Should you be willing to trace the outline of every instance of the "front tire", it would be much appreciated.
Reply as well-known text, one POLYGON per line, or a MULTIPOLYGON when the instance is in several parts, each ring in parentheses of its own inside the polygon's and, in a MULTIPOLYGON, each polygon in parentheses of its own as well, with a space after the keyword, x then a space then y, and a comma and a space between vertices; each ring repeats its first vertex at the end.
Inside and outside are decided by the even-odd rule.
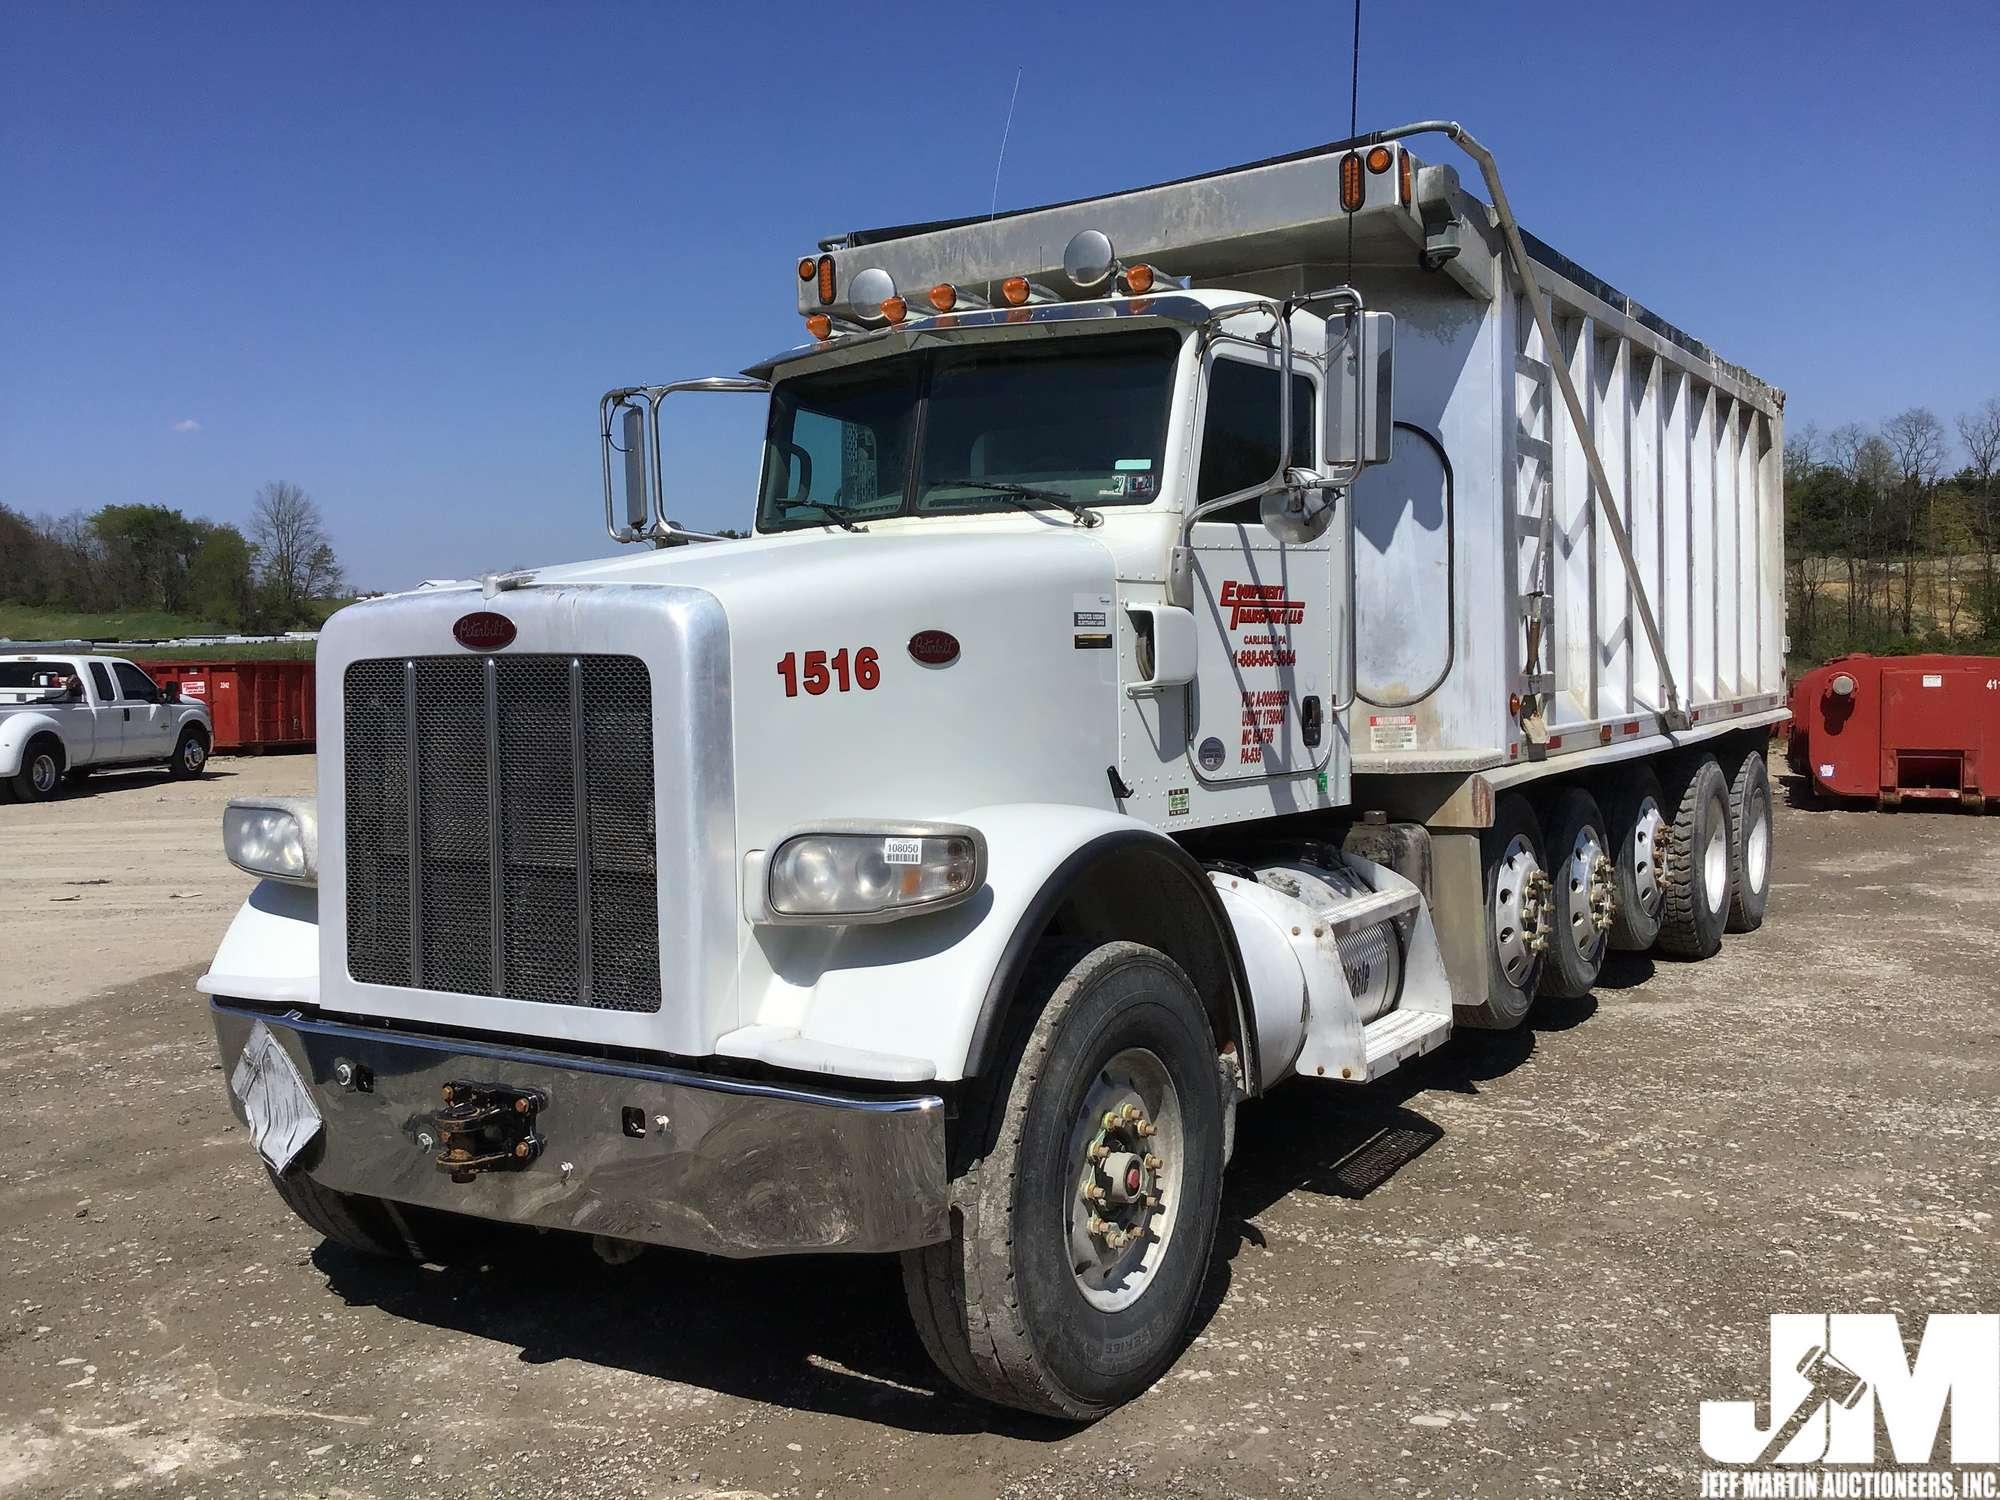
POLYGON ((470 1222, 448 1213, 325 1188, 301 1172, 282 1176, 265 1169, 280 1197, 299 1219, 326 1239, 369 1257, 414 1262, 442 1262, 452 1260, 471 1240, 470 1222))
POLYGON ((902 1256, 905 1289, 917 1329, 939 1370, 967 1392, 998 1404, 1071 1420, 1094 1419, 1143 1392, 1166 1371, 1186 1343, 1219 1218, 1224 1118, 1215 1039, 1200 999, 1185 973, 1166 955, 1138 944, 1117 941, 1093 948, 1064 943, 1045 947, 1020 989, 1008 1061, 975 1084, 954 1150, 953 1237, 902 1256))
POLYGON ((1755 748, 1745 755, 1730 781, 1730 901, 1726 925, 1728 932, 1752 932, 1762 925, 1769 893, 1773 836, 1772 802, 1766 757, 1755 748))
POLYGON ((177 779, 197 779, 205 768, 210 748, 208 737, 199 727, 191 726, 181 734, 168 767, 171 776, 177 779))
POLYGON ((1719 951, 1731 898, 1729 786, 1714 756, 1704 754, 1684 763, 1669 794, 1677 810, 1667 838, 1663 908, 1658 948, 1671 955, 1693 959, 1709 958, 1719 951))

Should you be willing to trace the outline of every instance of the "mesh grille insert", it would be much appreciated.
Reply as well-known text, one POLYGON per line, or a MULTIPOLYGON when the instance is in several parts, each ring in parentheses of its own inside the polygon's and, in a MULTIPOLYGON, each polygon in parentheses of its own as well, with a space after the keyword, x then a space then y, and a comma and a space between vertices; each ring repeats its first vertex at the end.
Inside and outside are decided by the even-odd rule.
POLYGON ((357 981, 628 1011, 658 1011, 660 1002, 650 679, 643 663, 627 656, 518 655, 361 661, 347 668, 345 730, 348 969, 357 981))

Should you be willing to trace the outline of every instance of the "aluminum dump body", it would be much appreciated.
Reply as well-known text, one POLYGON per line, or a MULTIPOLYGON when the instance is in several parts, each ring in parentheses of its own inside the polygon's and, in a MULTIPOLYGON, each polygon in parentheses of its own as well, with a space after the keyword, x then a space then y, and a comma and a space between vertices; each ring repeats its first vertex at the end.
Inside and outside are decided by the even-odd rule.
POLYGON ((1823 796, 1874 799, 1880 807, 1895 807, 1906 799, 1956 801, 1975 811, 2000 798, 2000 657, 1933 655, 1878 657, 1863 655, 1844 656, 1803 675, 1792 689, 1788 761, 1823 796))
MULTIPOLYGON (((1524 236, 1536 283, 1551 305, 1557 348, 1546 347, 1492 214, 1448 166, 1418 160, 1400 140, 1364 179, 1364 206, 1349 215, 1336 202, 1345 143, 1175 182, 1009 214, 852 232, 823 242, 831 309, 864 268, 884 269, 909 294, 937 279, 991 291, 996 276, 1023 275, 1065 296, 1061 254, 1068 236, 1088 227, 1108 233, 1127 263, 1142 259, 1195 285, 1273 296, 1347 282, 1396 319, 1395 461, 1365 472, 1354 494, 1358 685, 1352 728, 1355 774, 1472 773, 1630 744, 1657 749, 1670 729, 1669 675, 1689 734, 1783 719, 1782 394, 1532 236, 1524 236), (1558 363, 1571 373, 1631 547, 1629 571, 1592 489, 1584 448, 1553 374, 1558 363), (1639 601, 1648 602, 1663 650, 1654 653, 1639 601)), ((801 278, 800 311, 822 306, 818 285, 801 278)))

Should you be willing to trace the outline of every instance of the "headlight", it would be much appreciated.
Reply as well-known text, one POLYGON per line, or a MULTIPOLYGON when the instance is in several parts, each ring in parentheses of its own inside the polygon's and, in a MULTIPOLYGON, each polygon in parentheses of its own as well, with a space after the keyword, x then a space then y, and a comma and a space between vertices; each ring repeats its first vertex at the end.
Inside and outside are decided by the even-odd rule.
POLYGON ((316 884, 317 870, 316 816, 310 798, 270 797, 234 800, 226 806, 223 823, 226 855, 234 865, 254 875, 302 884, 316 884))
POLYGON ((958 904, 976 892, 984 881, 986 854, 983 837, 974 829, 960 825, 912 824, 851 824, 788 836, 766 860, 766 902, 771 918, 781 922, 878 922, 958 904))

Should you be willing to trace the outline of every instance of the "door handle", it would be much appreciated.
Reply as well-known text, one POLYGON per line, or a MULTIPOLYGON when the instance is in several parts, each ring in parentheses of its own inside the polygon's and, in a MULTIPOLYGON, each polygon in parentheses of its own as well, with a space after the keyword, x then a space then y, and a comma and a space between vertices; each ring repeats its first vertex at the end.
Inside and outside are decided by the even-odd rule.
POLYGON ((130 722, 131 711, 129 707, 125 707, 122 711, 123 722, 130 722))

